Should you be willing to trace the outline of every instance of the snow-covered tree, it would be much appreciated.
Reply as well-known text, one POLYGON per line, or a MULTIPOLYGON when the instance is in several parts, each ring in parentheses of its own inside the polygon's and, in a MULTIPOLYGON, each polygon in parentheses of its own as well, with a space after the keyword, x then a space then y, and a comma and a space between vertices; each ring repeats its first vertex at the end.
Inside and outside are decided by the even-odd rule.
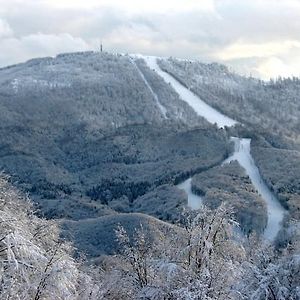
POLYGON ((11 186, 7 182, 6 178, 0 177, 0 230, 1 234, 0 241, 0 299, 7 299, 33 300, 46 299, 97 299, 98 287, 93 282, 92 278, 80 270, 79 265, 71 256, 73 249, 71 245, 59 239, 59 232, 58 228, 53 221, 47 221, 34 216, 32 204, 20 194, 11 186))
POLYGON ((54 221, 49 221, 36 217, 31 202, 14 189, 2 175, 0 182, 0 299, 55 299, 59 300, 100 299, 149 299, 153 300, 168 299, 179 299, 186 300, 203 299, 207 300, 226 299, 242 300, 247 299, 267 300, 300 299, 300 285, 299 224, 295 221, 286 231, 287 247, 275 249, 256 236, 251 236, 243 242, 233 234, 237 225, 232 219, 232 209, 222 205, 214 211, 205 207, 197 212, 185 211, 179 225, 173 232, 160 232, 161 236, 153 243, 142 226, 135 230, 134 234, 129 234, 120 225, 115 233, 122 250, 120 255, 103 257, 101 261, 101 266, 83 265, 72 258, 73 247, 59 238, 59 230, 54 221))
POLYGON ((240 263, 244 256, 244 250, 232 238, 233 221, 231 219, 231 210, 222 205, 217 209, 213 211, 206 208, 193 215, 191 211, 186 213, 182 222, 183 226, 178 236, 171 236, 167 234, 161 237, 162 244, 152 245, 145 235, 142 229, 137 230, 134 236, 130 237, 122 227, 118 228, 117 235, 120 245, 123 250, 121 256, 116 257, 114 263, 115 267, 104 272, 103 279, 107 290, 103 299, 116 299, 122 295, 127 299, 230 299, 233 294, 231 287, 240 273, 240 263), (128 296, 124 296, 124 290, 128 296), (124 285, 124 277, 126 282, 124 285))
POLYGON ((238 299, 273 300, 288 300, 300 299, 300 268, 299 225, 296 224, 290 232, 293 236, 287 248, 277 252, 272 246, 256 237, 250 237, 248 247, 247 260, 243 263, 243 271, 241 279, 237 285, 238 295, 239 295, 238 299))

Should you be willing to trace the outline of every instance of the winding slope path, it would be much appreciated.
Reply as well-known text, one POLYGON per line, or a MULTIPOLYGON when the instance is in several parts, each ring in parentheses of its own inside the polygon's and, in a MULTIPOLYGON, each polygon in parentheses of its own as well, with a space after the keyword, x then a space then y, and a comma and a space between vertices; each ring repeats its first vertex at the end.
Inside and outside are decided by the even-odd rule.
MULTIPOLYGON (((274 195, 264 182, 252 157, 250 151, 250 139, 236 138, 232 138, 235 144, 235 150, 233 154, 222 163, 225 164, 236 159, 245 170, 255 188, 262 197, 266 203, 268 211, 268 221, 264 233, 264 237, 268 240, 273 241, 276 237, 281 227, 281 223, 286 212, 274 195)), ((196 95, 184 86, 168 73, 161 70, 157 63, 157 57, 149 56, 139 56, 144 59, 148 66, 155 71, 169 84, 170 84, 179 95, 181 99, 188 103, 195 111, 199 115, 203 117, 211 123, 216 123, 219 128, 226 126, 230 127, 234 125, 238 122, 222 114, 207 104, 196 95)), ((193 209, 199 209, 202 205, 202 198, 192 193, 191 184, 192 177, 177 186, 188 194, 188 205, 193 209)))
POLYGON ((138 72, 142 79, 145 84, 150 91, 156 103, 162 114, 165 119, 167 119, 167 110, 160 102, 157 95, 156 94, 153 90, 152 88, 145 77, 143 73, 135 62, 131 57, 130 60, 133 65, 138 72))
POLYGON ((234 160, 237 160, 239 163, 245 170, 251 181, 253 185, 266 203, 268 212, 268 220, 267 225, 264 232, 264 236, 269 240, 274 240, 281 227, 281 223, 283 219, 285 212, 284 208, 280 204, 273 193, 270 190, 262 179, 258 169, 251 155, 250 151, 250 147, 251 139, 245 139, 233 137, 231 138, 235 144, 235 150, 233 154, 222 163, 224 164, 229 163, 234 160))
POLYGON ((188 205, 191 209, 196 210, 201 208, 202 204, 202 198, 192 192, 192 186, 191 184, 192 178, 188 178, 188 179, 181 183, 177 185, 178 188, 185 191, 188 196, 188 205))

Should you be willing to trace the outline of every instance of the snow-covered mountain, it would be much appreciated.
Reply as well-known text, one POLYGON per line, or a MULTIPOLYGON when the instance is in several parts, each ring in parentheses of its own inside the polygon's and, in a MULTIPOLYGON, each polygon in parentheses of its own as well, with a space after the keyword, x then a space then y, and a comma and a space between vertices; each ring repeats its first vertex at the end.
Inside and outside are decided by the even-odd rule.
POLYGON ((273 132, 286 134, 299 140, 300 130, 300 103, 299 99, 300 87, 300 80, 297 78, 290 78, 284 79, 280 78, 266 82, 251 77, 247 78, 239 75, 229 70, 226 66, 215 63, 210 64, 206 64, 196 61, 195 62, 172 59, 163 59, 158 61, 161 68, 172 75, 201 98, 205 100, 208 104, 222 112, 222 113, 239 121, 253 126, 257 126, 273 132))
MULTIPOLYGON (((285 297, 297 295, 297 282, 286 283, 284 273, 295 274, 298 265, 297 254, 300 199, 300 165, 298 79, 279 80, 275 82, 265 82, 237 75, 222 65, 134 55, 115 55, 107 53, 84 52, 58 55, 54 58, 34 59, 25 63, 0 69, 0 169, 11 177, 0 180, 0 200, 4 203, 17 194, 6 192, 11 185, 28 194, 38 209, 37 214, 55 221, 42 221, 34 216, 35 227, 30 229, 30 217, 33 207, 24 205, 25 215, 17 225, 7 217, 17 207, 16 214, 20 214, 19 202, 13 202, 0 211, 0 215, 19 236, 5 232, 1 263, 36 264, 36 256, 30 254, 35 248, 47 265, 48 253, 43 240, 37 241, 39 226, 43 228, 54 222, 60 226, 62 238, 72 241, 76 248, 74 256, 86 253, 89 262, 101 267, 101 276, 94 272, 90 276, 78 269, 69 255, 73 248, 64 243, 65 251, 60 252, 72 266, 71 280, 73 288, 63 286, 58 292, 67 292, 69 299, 78 299, 83 291, 76 285, 86 281, 94 299, 164 299, 169 295, 170 299, 246 299, 255 292, 258 300, 265 296, 264 283, 275 294, 285 297), (30 243, 31 238, 33 243, 24 257, 20 240, 30 243), (123 249, 123 256, 111 256, 123 249), (266 238, 278 249, 273 251, 266 238), (273 277, 274 273, 278 274, 275 288, 273 277), (189 212, 189 205, 199 211, 189 212), (277 250, 288 254, 282 257, 277 250), (21 222, 27 226, 21 231, 21 222), (258 236, 246 238, 254 233, 258 236)), ((52 286, 59 284, 48 273, 48 268, 44 274, 23 279, 30 285, 30 278, 37 278, 30 295, 36 294, 50 277, 52 286)), ((64 298, 54 293, 49 296, 38 293, 37 299, 64 298)), ((49 240, 59 239, 56 227, 51 227, 49 240)), ((19 288, 24 286, 19 273, 15 273, 19 288)), ((5 283, 12 292, 12 286, 5 277, 5 283)), ((9 268, 13 274, 17 268, 9 268)))

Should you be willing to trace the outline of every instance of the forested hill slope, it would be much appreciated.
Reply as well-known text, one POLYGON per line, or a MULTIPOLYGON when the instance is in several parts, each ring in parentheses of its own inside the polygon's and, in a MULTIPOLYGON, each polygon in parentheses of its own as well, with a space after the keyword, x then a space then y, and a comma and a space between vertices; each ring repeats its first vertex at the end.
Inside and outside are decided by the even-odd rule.
MULTIPOLYGON (((298 114, 296 98, 297 80, 291 81, 291 105, 276 118, 273 111, 279 99, 269 93, 270 86, 264 87, 272 102, 269 110, 258 112, 245 96, 254 92, 257 86, 264 86, 260 81, 231 74, 225 67, 216 64, 208 65, 167 60, 160 61, 161 66, 197 93, 209 104, 218 108, 246 124, 223 129, 209 123, 184 102, 173 88, 165 81, 139 56, 117 55, 106 53, 85 52, 79 53, 61 54, 54 58, 34 59, 25 63, 0 69, 0 169, 10 176, 10 181, 24 192, 28 192, 38 206, 40 215, 53 219, 62 219, 82 223, 87 219, 100 220, 107 218, 117 219, 118 214, 137 213, 150 215, 163 221, 176 222, 183 208, 187 203, 187 195, 179 191, 175 185, 194 175, 208 170, 222 163, 232 151, 229 135, 257 134, 253 129, 257 124, 270 133, 276 125, 281 133, 289 134, 289 140, 297 133, 294 123, 282 131, 283 115, 292 110, 291 120, 298 114)), ((255 151, 259 166, 266 182, 273 186, 273 181, 267 178, 271 160, 263 161, 255 151)), ((295 183, 292 188, 288 187, 288 202, 298 209, 298 200, 294 196, 294 186, 298 187, 298 168, 295 168, 295 183)), ((274 186, 283 188, 276 182, 282 179, 275 178, 274 186)), ((252 228, 260 233, 263 228, 252 228)))
POLYGON ((273 80, 267 82, 252 78, 241 76, 229 70, 226 66, 215 63, 210 64, 206 64, 196 61, 185 61, 171 58, 167 60, 163 59, 159 61, 160 67, 172 75, 185 85, 196 93, 199 97, 212 106, 229 116, 236 119, 245 124, 259 128, 259 127, 274 133, 286 135, 299 140, 300 132, 300 82, 299 78, 292 78, 273 80))
MULTIPOLYGON (((8 126, 22 126, 26 122, 28 126, 38 126, 44 128, 51 122, 51 128, 59 126, 85 126, 90 130, 96 129, 102 131, 131 124, 144 123, 158 123, 166 120, 180 120, 184 123, 200 124, 204 121, 199 120, 194 112, 166 85, 160 85, 159 92, 164 103, 168 109, 166 117, 161 112, 147 85, 129 57, 103 53, 83 52, 85 53, 62 54, 54 58, 34 59, 22 64, 0 69, 0 118, 3 125, 8 126)), ((157 77, 152 79, 153 82, 158 81, 157 77)))
POLYGON ((173 60, 160 60, 160 66, 183 84, 170 84, 158 69, 155 58, 103 53, 85 52, 58 55, 54 58, 35 59, 25 63, 0 69, 0 169, 10 176, 0 176, 0 244, 0 298, 11 299, 213 299, 272 299, 299 299, 299 237, 300 185, 298 136, 299 122, 298 79, 265 83, 230 73, 226 67, 216 64, 207 65, 173 60), (264 194, 253 179, 253 169, 256 180, 264 181, 288 210, 276 238, 270 245, 259 236, 269 227, 270 212, 281 222, 283 214, 278 217, 266 206, 264 194), (195 111, 184 101, 192 95, 195 101, 200 101, 187 87, 209 104, 242 123, 211 124, 200 116, 209 116, 195 111), (196 200, 206 205, 195 211, 187 209, 191 191, 200 195, 196 200), (234 148, 229 136, 237 136, 241 146, 234 148), (86 258, 84 266, 73 259, 77 256, 86 258), (179 183, 190 182, 190 187, 179 190, 179 183), (22 196, 24 192, 28 193, 35 207, 22 196), (228 164, 222 164, 233 158, 238 160, 228 164), (67 238, 76 248, 65 242, 67 238))
POLYGON ((128 56, 89 52, 62 54, 54 58, 33 59, 25 63, 0 69, 0 169, 10 176, 12 181, 25 192, 29 192, 41 210, 42 214, 50 218, 59 218, 64 217, 74 219, 97 217, 118 212, 132 211, 132 201, 163 184, 172 184, 176 181, 200 170, 205 169, 222 161, 229 151, 226 134, 201 118, 183 101, 179 98, 178 94, 140 59, 135 60, 128 56))
POLYGON ((251 152, 263 179, 281 202, 290 212, 293 217, 299 219, 300 205, 300 169, 299 165, 300 149, 300 78, 291 78, 263 81, 258 79, 241 76, 231 71, 225 66, 217 63, 207 64, 196 61, 187 61, 171 58, 169 59, 160 59, 158 62, 161 68, 191 90, 208 104, 227 115, 239 121, 242 125, 229 130, 231 135, 251 138, 251 152))

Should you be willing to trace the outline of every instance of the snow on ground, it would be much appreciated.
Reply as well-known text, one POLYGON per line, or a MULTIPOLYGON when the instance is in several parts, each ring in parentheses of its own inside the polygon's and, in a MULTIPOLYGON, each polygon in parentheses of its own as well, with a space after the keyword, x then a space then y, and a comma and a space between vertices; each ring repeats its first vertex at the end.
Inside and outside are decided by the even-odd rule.
POLYGON ((157 94, 155 93, 150 85, 142 72, 133 59, 131 58, 130 60, 140 75, 144 82, 146 86, 147 86, 156 102, 156 103, 160 110, 163 116, 163 117, 167 119, 167 111, 166 107, 162 105, 158 98, 157 94))
MULTIPOLYGON (((250 153, 250 139, 232 138, 235 143, 235 150, 232 156, 222 163, 228 163, 233 160, 237 160, 245 170, 251 181, 254 186, 267 204, 268 216, 268 222, 264 234, 265 238, 271 241, 274 240, 281 227, 281 223, 285 213, 285 209, 280 204, 275 196, 266 185, 261 177, 258 169, 250 153)), ((172 86, 182 99, 188 103, 198 114, 212 123, 216 123, 219 127, 232 126, 238 122, 220 113, 208 105, 169 74, 161 70, 157 63, 157 57, 149 56, 136 55, 136 57, 140 57, 144 59, 149 67, 154 70, 168 83, 172 86)), ((180 189, 184 190, 188 196, 188 205, 193 209, 199 209, 202 205, 202 201, 201 197, 194 194, 191 188, 191 178, 176 186, 180 189)))
POLYGON ((283 219, 285 213, 285 209, 281 206, 279 202, 264 182, 261 177, 258 169, 251 155, 250 151, 250 147, 251 139, 234 138, 230 138, 235 142, 235 151, 232 156, 231 156, 222 163, 224 164, 228 163, 236 159, 239 163, 245 170, 255 188, 265 201, 267 205, 268 213, 268 222, 264 234, 265 238, 269 240, 274 240, 281 227, 281 223, 283 219))
POLYGON ((182 100, 188 103, 198 114, 206 119, 212 124, 216 123, 220 128, 226 126, 232 126, 238 122, 222 114, 213 108, 208 105, 192 92, 180 83, 170 75, 168 73, 161 70, 157 63, 157 58, 152 56, 141 56, 146 62, 149 67, 154 70, 168 83, 169 83, 180 96, 182 100))
POLYGON ((11 86, 15 93, 18 93, 20 89, 28 88, 31 87, 46 88, 53 89, 58 88, 71 87, 71 83, 66 82, 66 83, 56 81, 52 81, 37 79, 33 78, 30 76, 23 76, 25 77, 15 78, 10 82, 11 86))
POLYGON ((177 185, 178 188, 185 191, 188 197, 188 205, 191 209, 196 210, 201 208, 202 206, 202 198, 192 192, 191 185, 192 178, 190 178, 185 181, 177 185))

